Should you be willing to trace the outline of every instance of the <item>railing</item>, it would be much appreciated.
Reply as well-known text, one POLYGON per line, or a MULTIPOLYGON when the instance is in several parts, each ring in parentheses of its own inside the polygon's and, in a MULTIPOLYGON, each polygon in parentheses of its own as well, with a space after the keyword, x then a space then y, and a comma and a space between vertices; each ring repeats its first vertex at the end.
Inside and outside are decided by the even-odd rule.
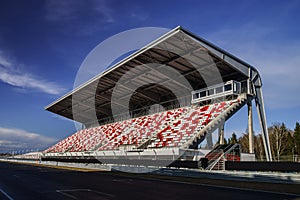
POLYGON ((219 162, 220 158, 224 156, 224 153, 222 149, 221 152, 216 153, 216 154, 213 158, 209 159, 212 161, 210 162, 209 162, 207 167, 206 170, 211 170, 216 164, 217 163, 219 162))
MULTIPOLYGON (((235 148, 240 144, 238 144, 236 143, 227 150, 225 152, 221 152, 221 154, 222 155, 218 154, 214 157, 213 158, 211 163, 209 163, 207 168, 205 169, 208 170, 212 170, 218 162, 221 162, 219 161, 223 158, 224 159, 224 163, 222 164, 225 164, 226 156, 229 153, 235 148)), ((224 170, 224 165, 223 168, 224 170)))
POLYGON ((62 158, 80 158, 91 157, 99 159, 121 159, 119 158, 127 159, 131 159, 135 158, 137 159, 156 160, 160 160, 166 158, 170 159, 171 160, 175 160, 179 157, 181 156, 182 152, 179 151, 179 148, 169 147, 170 148, 156 149, 148 149, 132 151, 120 150, 108 150, 102 151, 80 152, 75 152, 53 153, 47 153, 43 155, 43 157, 62 158))

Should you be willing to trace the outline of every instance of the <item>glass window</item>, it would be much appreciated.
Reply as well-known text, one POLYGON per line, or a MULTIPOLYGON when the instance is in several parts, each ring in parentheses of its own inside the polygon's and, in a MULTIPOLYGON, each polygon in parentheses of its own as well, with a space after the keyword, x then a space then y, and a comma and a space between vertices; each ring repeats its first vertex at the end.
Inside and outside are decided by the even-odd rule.
POLYGON ((224 92, 223 91, 223 86, 219 87, 217 87, 216 90, 216 94, 224 92))
POLYGON ((193 99, 198 99, 199 97, 199 93, 196 93, 193 95, 193 99))
POLYGON ((229 91, 232 90, 232 85, 230 84, 228 84, 224 86, 225 90, 225 91, 229 91))
POLYGON ((208 96, 215 94, 214 93, 214 89, 210 89, 209 91, 208 89, 208 96))
POLYGON ((201 93, 200 91, 200 97, 205 97, 206 95, 206 91, 202 91, 201 93))

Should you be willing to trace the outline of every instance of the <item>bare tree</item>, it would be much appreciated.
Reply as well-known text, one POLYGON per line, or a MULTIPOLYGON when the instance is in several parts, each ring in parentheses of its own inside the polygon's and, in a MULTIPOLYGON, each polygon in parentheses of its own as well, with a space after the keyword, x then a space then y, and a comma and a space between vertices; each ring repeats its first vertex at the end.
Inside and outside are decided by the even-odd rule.
POLYGON ((238 142, 241 146, 241 149, 243 153, 249 153, 249 134, 247 133, 245 134, 243 134, 240 138, 239 136, 238 142))
POLYGON ((287 147, 288 137, 289 131, 286 127, 284 123, 280 124, 278 123, 274 123, 269 129, 269 134, 271 146, 271 150, 274 158, 276 158, 278 162, 280 159, 280 157, 286 149, 287 147))
POLYGON ((264 146, 262 136, 261 134, 256 135, 258 136, 254 136, 254 151, 258 160, 264 160, 265 153, 264 150, 264 146))

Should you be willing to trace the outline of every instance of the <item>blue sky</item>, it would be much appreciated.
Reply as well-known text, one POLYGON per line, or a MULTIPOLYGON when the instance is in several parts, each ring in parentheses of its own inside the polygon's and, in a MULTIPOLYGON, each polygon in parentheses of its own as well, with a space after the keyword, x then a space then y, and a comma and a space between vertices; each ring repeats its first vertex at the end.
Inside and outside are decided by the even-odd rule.
MULTIPOLYGON (((42 149, 74 132, 76 128, 71 121, 62 118, 44 110, 44 106, 72 89, 76 73, 83 60, 92 49, 102 41, 111 36, 125 30, 141 27, 158 27, 173 28, 179 25, 202 37, 251 64, 259 70, 263 79, 268 124, 275 122, 285 122, 289 128, 293 129, 296 121, 300 121, 300 95, 299 91, 300 81, 300 1, 257 1, 253 0, 231 1, 165 1, 138 1, 88 0, 84 1, 68 0, 41 0, 29 1, 14 1, 1 1, 0 6, 0 135, 0 151, 5 151, 11 149, 42 149)), ((233 132, 242 133, 247 127, 246 107, 230 120, 226 128, 227 137, 233 132)), ((259 125, 255 117, 255 131, 259 134, 259 125)))

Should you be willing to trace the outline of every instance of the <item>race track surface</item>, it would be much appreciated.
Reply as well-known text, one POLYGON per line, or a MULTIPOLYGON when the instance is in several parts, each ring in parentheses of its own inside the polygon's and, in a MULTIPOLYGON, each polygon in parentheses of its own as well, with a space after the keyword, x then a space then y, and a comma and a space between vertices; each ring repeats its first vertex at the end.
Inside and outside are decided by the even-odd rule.
MULTIPOLYGON (((251 200, 266 199, 270 200, 283 199, 300 199, 300 196, 294 195, 290 195, 286 193, 274 192, 251 189, 241 189, 226 185, 226 182, 222 185, 215 186, 211 184, 204 184, 192 182, 186 183, 179 180, 166 180, 162 177, 158 178, 151 176, 141 176, 132 174, 96 171, 90 172, 60 169, 20 164, 0 162, 0 199, 20 200, 25 199, 82 199, 86 200, 93 199, 107 200, 114 199, 137 199, 142 200, 151 199, 170 199, 174 200, 179 199, 204 199, 208 200, 213 199, 226 199, 230 200, 237 199, 247 199, 251 200)), ((290 187, 295 187, 300 188, 299 185, 290 185, 290 187)))

